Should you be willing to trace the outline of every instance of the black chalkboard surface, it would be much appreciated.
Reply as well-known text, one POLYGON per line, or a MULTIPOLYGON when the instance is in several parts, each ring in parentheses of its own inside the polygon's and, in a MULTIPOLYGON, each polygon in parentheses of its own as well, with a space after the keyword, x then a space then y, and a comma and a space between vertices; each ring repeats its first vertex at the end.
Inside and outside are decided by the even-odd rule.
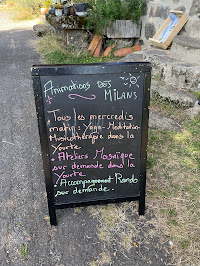
POLYGON ((56 209, 63 208, 76 204, 117 201, 133 199, 139 200, 139 214, 144 214, 145 204, 146 160, 147 135, 148 127, 148 114, 151 68, 149 63, 112 63, 108 64, 70 65, 56 65, 32 66, 33 85, 38 116, 38 120, 48 201, 51 225, 56 225, 56 209))

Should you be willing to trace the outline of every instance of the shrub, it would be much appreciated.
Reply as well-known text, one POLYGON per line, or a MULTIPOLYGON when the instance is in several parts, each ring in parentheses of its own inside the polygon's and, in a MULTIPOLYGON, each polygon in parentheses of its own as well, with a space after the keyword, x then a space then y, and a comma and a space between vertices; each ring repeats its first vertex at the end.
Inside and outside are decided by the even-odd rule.
POLYGON ((92 7, 92 8, 89 13, 87 25, 90 30, 92 29, 98 34, 103 34, 105 28, 111 26, 114 21, 117 20, 131 20, 134 22, 138 22, 142 14, 144 9, 146 6, 147 0, 123 0, 125 1, 119 0, 96 0, 96 3, 92 0, 88 1, 92 7))
POLYGON ((47 0, 7 0, 8 8, 10 8, 13 10, 18 11, 20 12, 16 12, 13 18, 15 20, 23 20, 32 19, 40 15, 40 7, 44 5, 46 2, 50 2, 47 0))

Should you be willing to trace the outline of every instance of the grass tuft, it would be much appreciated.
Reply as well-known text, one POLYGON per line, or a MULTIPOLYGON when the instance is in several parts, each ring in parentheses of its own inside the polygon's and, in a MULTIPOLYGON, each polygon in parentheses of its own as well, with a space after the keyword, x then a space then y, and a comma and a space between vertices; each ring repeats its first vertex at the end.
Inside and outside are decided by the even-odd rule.
POLYGON ((87 50, 83 50, 79 51, 73 47, 66 47, 63 45, 60 37, 52 34, 48 34, 42 38, 40 45, 40 52, 43 54, 45 62, 48 64, 80 64, 95 63, 104 62, 108 61, 108 59, 104 57, 99 57, 97 58, 90 55, 89 55, 87 50))
POLYGON ((21 244, 20 249, 20 253, 22 257, 26 257, 27 255, 27 246, 23 244, 21 244))
MULTIPOLYGON (((150 130, 149 135, 148 156, 151 162, 156 160, 156 164, 151 164, 148 171, 148 176, 150 176, 147 181, 147 190, 151 199, 154 200, 156 205, 154 210, 157 218, 163 230, 175 244, 172 250, 173 254, 177 261, 182 260, 188 265, 197 265, 199 260, 199 255, 200 251, 199 244, 200 239, 197 235, 198 228, 200 228, 199 198, 200 186, 199 178, 200 168, 200 116, 193 120, 190 120, 183 116, 182 109, 178 115, 183 122, 183 129, 181 133, 176 131, 168 132, 156 130, 150 130)), ((170 115, 168 103, 165 106, 153 101, 151 102, 155 104, 155 109, 162 109, 170 115)), ((179 109, 173 108, 175 112, 171 117, 175 115, 179 109)), ((153 109, 154 105, 152 104, 151 109, 153 109)))
POLYGON ((12 19, 16 21, 29 20, 31 20, 40 16, 40 6, 41 6, 43 1, 41 0, 7 0, 5 5, 4 8, 5 9, 9 11, 14 11, 13 14, 12 19))
POLYGON ((96 258, 98 259, 90 263, 90 266, 99 266, 110 265, 111 259, 110 254, 108 252, 104 252, 100 254, 99 258, 96 258))

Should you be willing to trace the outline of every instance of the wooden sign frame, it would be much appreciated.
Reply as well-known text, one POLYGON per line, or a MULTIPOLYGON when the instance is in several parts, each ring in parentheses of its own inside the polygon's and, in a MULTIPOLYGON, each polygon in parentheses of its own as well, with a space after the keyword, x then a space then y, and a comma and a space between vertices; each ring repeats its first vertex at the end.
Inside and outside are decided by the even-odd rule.
POLYGON ((147 146, 148 134, 148 126, 149 108, 150 92, 151 72, 151 68, 150 64, 145 62, 141 63, 130 63, 111 63, 78 65, 34 65, 31 70, 32 74, 33 84, 37 114, 39 131, 44 171, 49 211, 51 225, 57 225, 56 214, 56 209, 67 208, 67 207, 88 205, 93 204, 105 203, 132 200, 139 200, 139 214, 143 216, 145 209, 145 197, 146 175, 147 146), (79 75, 92 75, 111 74, 109 75, 124 73, 143 73, 144 75, 143 89, 142 112, 141 137, 140 170, 140 181, 139 185, 140 187, 138 196, 108 199, 104 200, 98 200, 74 202, 58 205, 55 204, 54 191, 54 187, 51 174, 51 165, 48 144, 47 126, 45 120, 45 116, 43 99, 41 81, 41 77, 48 76, 52 76, 52 78, 56 76, 79 75))

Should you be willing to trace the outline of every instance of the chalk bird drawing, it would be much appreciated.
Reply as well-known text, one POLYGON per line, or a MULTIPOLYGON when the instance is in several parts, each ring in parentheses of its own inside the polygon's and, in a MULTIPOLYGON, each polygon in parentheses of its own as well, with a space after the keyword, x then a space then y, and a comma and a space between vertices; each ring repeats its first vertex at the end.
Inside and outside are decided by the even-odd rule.
POLYGON ((126 78, 124 77, 120 77, 120 79, 124 80, 124 84, 125 86, 129 86, 129 89, 132 85, 136 85, 139 89, 139 84, 138 86, 137 82, 140 77, 141 76, 136 77, 131 75, 133 74, 129 73, 129 76, 131 77, 126 78))

